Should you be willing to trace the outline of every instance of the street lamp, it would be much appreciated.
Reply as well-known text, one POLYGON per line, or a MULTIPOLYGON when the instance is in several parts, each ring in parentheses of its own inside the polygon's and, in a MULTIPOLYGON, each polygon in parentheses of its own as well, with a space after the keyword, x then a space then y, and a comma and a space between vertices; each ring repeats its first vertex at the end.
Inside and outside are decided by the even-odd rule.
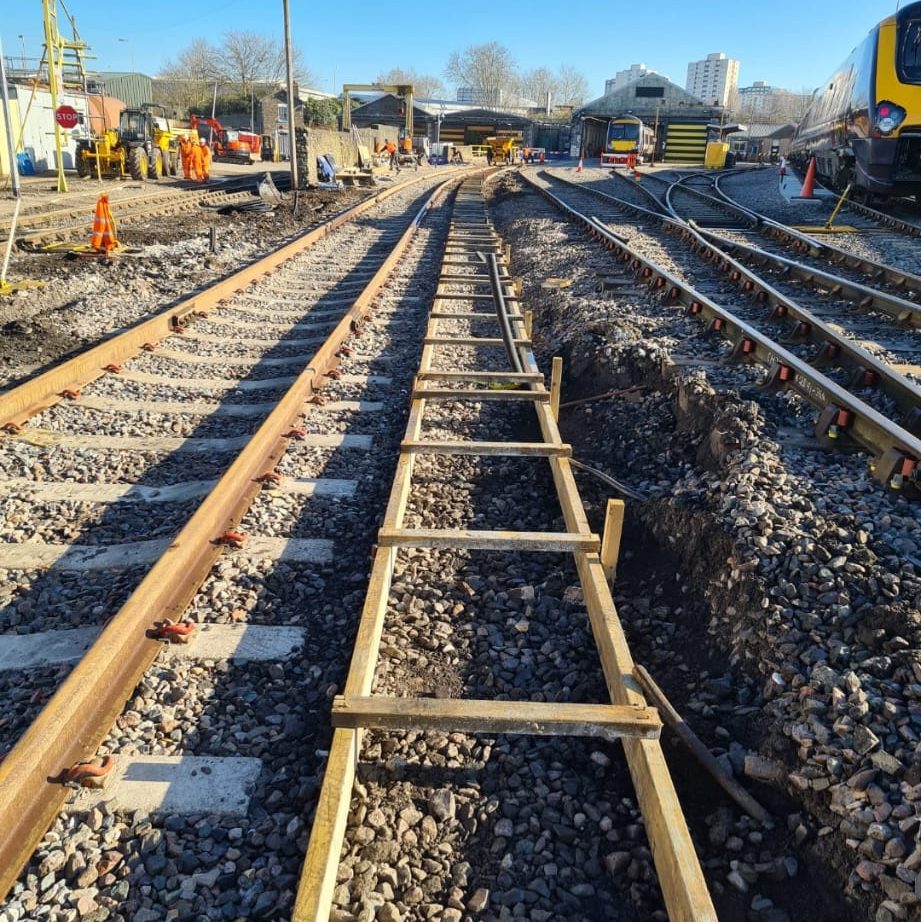
POLYGON ((26 56, 24 38, 24 34, 19 34, 18 37, 20 41, 21 51, 21 63, 23 71, 27 70, 26 69, 26 56))
POLYGON ((119 37, 117 40, 118 42, 127 44, 129 52, 130 57, 131 71, 134 72, 135 70, 135 60, 133 43, 127 38, 119 37))

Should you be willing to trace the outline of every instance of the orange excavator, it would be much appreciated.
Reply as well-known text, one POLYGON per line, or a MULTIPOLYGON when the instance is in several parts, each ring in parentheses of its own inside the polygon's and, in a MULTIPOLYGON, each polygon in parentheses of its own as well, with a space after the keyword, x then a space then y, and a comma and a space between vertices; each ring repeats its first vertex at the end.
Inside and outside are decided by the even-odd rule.
POLYGON ((252 132, 224 128, 218 120, 210 117, 192 114, 189 119, 192 130, 197 132, 209 142, 215 160, 250 163, 257 159, 261 148, 261 136, 252 132), (205 133, 201 130, 200 125, 209 131, 205 133))

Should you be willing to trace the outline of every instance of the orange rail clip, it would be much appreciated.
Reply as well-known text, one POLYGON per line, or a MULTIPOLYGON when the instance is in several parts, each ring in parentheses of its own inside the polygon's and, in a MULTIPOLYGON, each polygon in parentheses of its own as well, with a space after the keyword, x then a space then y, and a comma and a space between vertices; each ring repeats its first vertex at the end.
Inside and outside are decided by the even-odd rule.
POLYGON ((115 758, 111 755, 106 755, 102 759, 100 764, 87 760, 77 762, 63 771, 53 780, 70 787, 86 786, 87 781, 104 777, 111 773, 115 766, 115 758))

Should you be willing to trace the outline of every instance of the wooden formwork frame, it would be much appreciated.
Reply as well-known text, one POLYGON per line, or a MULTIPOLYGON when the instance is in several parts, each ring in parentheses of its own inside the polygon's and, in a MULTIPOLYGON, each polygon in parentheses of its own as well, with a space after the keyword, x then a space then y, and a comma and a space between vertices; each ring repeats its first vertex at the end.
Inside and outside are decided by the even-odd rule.
MULTIPOLYGON (((240 453, 153 566, 6 757, 0 763, 0 901, 6 895, 70 792, 53 779, 75 762, 92 757, 117 718, 136 685, 163 647, 147 635, 154 622, 167 617, 178 621, 223 551, 219 536, 236 527, 261 489, 260 476, 274 469, 287 448, 291 428, 303 417, 307 400, 337 362, 336 353, 368 312, 408 247, 428 209, 453 182, 452 173, 444 173, 446 179, 434 190, 386 259, 288 389, 240 453)), ((273 253, 262 264, 266 273, 294 254, 294 244, 273 253)), ((315 238, 310 233, 295 243, 302 249, 315 238)), ((259 273, 258 265, 244 271, 247 277, 259 273)), ((364 202, 360 213, 372 206, 364 202)))
MULTIPOLYGON (((459 730, 490 733, 512 732, 621 738, 647 832, 667 910, 672 922, 715 922, 717 918, 659 742, 660 723, 655 708, 649 708, 634 675, 634 664, 608 587, 599 538, 591 533, 551 403, 532 351, 524 314, 517 308, 516 287, 508 274, 507 252, 489 223, 481 188, 460 188, 445 256, 431 312, 406 431, 375 555, 344 694, 334 702, 332 743, 291 922, 328 922, 364 728, 459 730), (411 546, 573 552, 610 699, 610 705, 542 704, 523 709, 520 702, 395 698, 371 695, 398 548, 411 546), (567 533, 489 532, 403 528, 415 457, 423 447, 432 453, 537 454, 548 458, 567 533), (517 325, 514 343, 526 371, 517 374, 432 370, 436 350, 446 342, 492 346, 494 339, 437 336, 445 308, 461 300, 442 289, 458 283, 448 267, 459 265, 454 257, 464 255, 471 267, 483 252, 497 256, 510 317, 517 325), (492 379, 518 381, 531 389, 514 393, 534 403, 543 443, 441 443, 422 440, 422 421, 428 399, 481 400, 486 392, 476 389, 453 391, 449 399, 437 385, 449 381, 481 382, 492 379)), ((482 298, 479 293, 466 299, 473 305, 482 298)))

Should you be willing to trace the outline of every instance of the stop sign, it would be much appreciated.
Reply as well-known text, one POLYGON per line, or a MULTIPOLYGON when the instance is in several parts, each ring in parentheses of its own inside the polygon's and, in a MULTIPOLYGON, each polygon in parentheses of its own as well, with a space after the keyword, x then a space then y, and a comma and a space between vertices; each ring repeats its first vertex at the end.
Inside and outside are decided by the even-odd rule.
POLYGON ((79 122, 79 113, 72 107, 68 105, 60 105, 55 112, 55 119, 58 125, 63 128, 69 130, 75 128, 79 122))

